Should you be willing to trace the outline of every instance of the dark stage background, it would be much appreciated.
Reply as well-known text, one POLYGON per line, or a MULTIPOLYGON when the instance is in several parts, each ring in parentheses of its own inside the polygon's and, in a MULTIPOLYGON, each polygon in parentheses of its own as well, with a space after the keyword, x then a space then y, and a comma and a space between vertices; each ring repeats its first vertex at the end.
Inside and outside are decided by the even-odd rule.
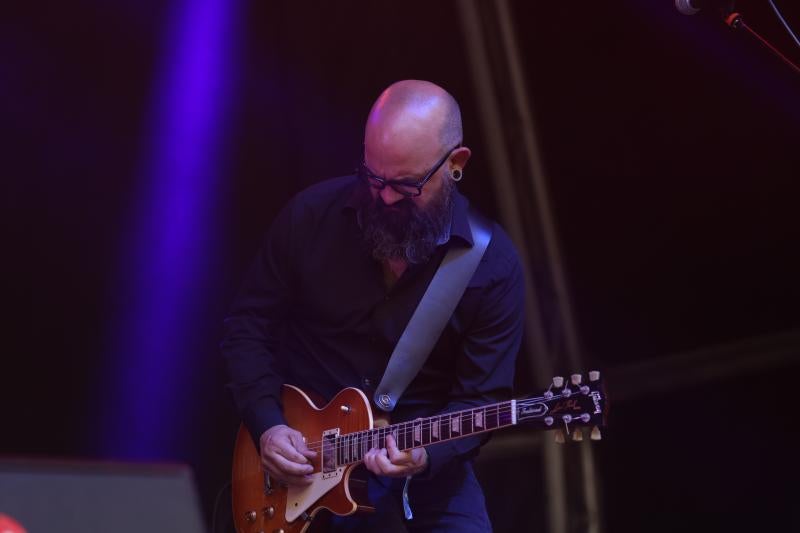
MULTIPOLYGON (((312 183, 351 171, 359 159, 363 122, 373 100, 388 83, 403 78, 429 79, 449 89, 462 104, 466 143, 474 152, 461 189, 487 214, 503 218, 497 204, 464 35, 455 1, 359 2, 158 1, 114 2, 79 0, 6 6, 0 24, 0 122, 2 126, 2 285, 5 313, 0 371, 0 455, 184 463, 192 467, 208 521, 218 492, 226 484, 237 420, 226 391, 223 362, 217 350, 223 317, 265 229, 288 197, 312 183), (193 42, 216 66, 207 77, 177 79, 175 73, 192 72, 193 42), (207 52, 208 38, 188 34, 221 22, 220 48, 207 52), (181 26, 182 16, 203 3, 217 8, 181 26), (210 86, 206 99, 195 99, 198 85, 210 86), (202 127, 206 137, 190 142, 202 127)), ((617 2, 510 2, 586 366, 606 371, 613 406, 606 438, 595 446, 604 529, 616 533, 800 525, 793 502, 798 471, 795 392, 800 334, 798 227, 800 78, 746 35, 726 28, 710 9, 692 18, 678 14, 670 0, 625 0, 617 2)), ((482 458, 481 470, 497 531, 547 530, 538 435, 518 454, 497 448, 482 458)), ((798 61, 799 50, 779 25, 765 1, 737 2, 749 22, 798 61)), ((520 354, 519 393, 535 390, 530 353, 520 354)), ((798 6, 783 0, 788 21, 800 30, 798 6)), ((503 93, 501 72, 492 83, 503 93)), ((585 530, 577 517, 569 530, 585 530)), ((560 373, 573 370, 557 359, 560 373)), ((533 229, 528 247, 538 249, 533 229)))

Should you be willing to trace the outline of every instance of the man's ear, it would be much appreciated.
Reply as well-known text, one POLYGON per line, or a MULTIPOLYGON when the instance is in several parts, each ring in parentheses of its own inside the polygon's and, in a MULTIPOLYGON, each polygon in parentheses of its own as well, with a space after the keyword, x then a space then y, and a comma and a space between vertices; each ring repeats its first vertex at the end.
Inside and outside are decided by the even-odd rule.
POLYGON ((468 147, 462 146, 453 151, 450 159, 451 163, 451 167, 455 167, 460 169, 463 171, 471 155, 471 151, 468 147))

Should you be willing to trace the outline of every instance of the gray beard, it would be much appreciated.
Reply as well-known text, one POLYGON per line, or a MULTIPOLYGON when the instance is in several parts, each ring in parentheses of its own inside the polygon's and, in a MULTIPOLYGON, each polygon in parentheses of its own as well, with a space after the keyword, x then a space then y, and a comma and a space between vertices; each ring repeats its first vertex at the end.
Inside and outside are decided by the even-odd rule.
POLYGON ((380 261, 388 259, 402 259, 411 264, 419 264, 429 261, 442 237, 448 230, 451 220, 455 186, 449 179, 445 179, 439 195, 424 209, 417 208, 412 199, 404 199, 388 207, 379 196, 372 198, 369 184, 363 182, 359 183, 359 209, 364 241, 373 258, 380 261))

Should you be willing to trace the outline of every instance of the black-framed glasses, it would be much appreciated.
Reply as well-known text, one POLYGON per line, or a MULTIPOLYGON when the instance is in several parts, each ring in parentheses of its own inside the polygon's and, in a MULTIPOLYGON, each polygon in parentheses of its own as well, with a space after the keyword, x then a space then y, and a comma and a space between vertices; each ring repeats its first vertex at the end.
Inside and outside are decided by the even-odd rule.
POLYGON ((393 180, 388 180, 376 175, 367 167, 366 163, 363 160, 358 170, 359 177, 365 179, 374 188, 380 190, 384 189, 387 185, 397 192, 406 197, 416 197, 421 195, 423 187, 450 156, 450 154, 461 145, 457 145, 448 151, 425 175, 422 179, 418 180, 411 178, 404 178, 393 180))

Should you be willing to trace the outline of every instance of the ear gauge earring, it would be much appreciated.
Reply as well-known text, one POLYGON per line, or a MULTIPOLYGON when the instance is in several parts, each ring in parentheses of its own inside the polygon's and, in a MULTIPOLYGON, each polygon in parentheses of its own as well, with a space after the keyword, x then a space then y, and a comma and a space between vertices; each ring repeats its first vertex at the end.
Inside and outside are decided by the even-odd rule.
POLYGON ((456 168, 451 171, 451 176, 452 180, 457 182, 461 180, 463 176, 462 172, 460 169, 456 168))

